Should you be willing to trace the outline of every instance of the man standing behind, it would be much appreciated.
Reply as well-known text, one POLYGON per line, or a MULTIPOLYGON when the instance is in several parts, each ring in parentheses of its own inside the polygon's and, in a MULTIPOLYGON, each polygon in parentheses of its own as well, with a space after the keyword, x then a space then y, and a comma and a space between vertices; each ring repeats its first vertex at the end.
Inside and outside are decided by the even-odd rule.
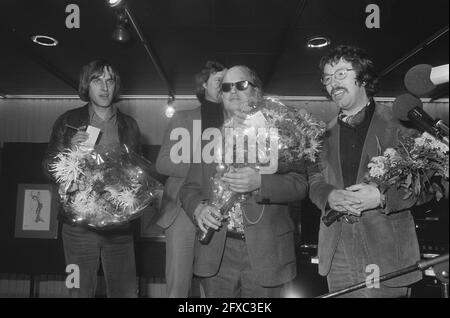
MULTIPOLYGON (((324 214, 331 210, 347 213, 344 217, 328 227, 321 221, 319 235, 319 273, 327 277, 329 288, 332 292, 366 280, 367 275, 373 274, 375 269, 379 269, 380 276, 414 264, 420 259, 419 249, 413 217, 408 209, 416 203, 417 198, 403 199, 404 193, 393 188, 382 194, 375 185, 363 183, 363 178, 368 170, 368 164, 371 158, 377 155, 377 144, 383 149, 397 145, 398 133, 409 133, 393 117, 391 108, 377 103, 373 99, 376 89, 377 80, 373 63, 363 50, 351 46, 338 46, 321 59, 322 82, 331 98, 339 108, 338 116, 331 121, 327 138, 324 143, 321 164, 326 185, 319 178, 311 179, 310 197, 324 214)), ((405 297, 408 293, 407 286, 421 279, 421 272, 415 272, 381 283, 379 287, 367 288, 343 295, 345 297, 405 297)))
MULTIPOLYGON (((196 76, 197 97, 202 105, 195 109, 176 113, 169 124, 157 159, 156 166, 158 172, 169 177, 166 182, 162 203, 162 215, 157 224, 165 229, 166 241, 166 280, 168 297, 186 298, 189 294, 193 272, 195 227, 181 206, 179 199, 179 191, 187 175, 190 164, 182 162, 175 164, 170 156, 171 147, 178 141, 169 139, 171 132, 177 128, 186 128, 192 137, 194 119, 201 122, 202 131, 210 127, 219 128, 223 123, 224 117, 223 108, 219 101, 220 84, 226 68, 221 63, 208 61, 205 66, 196 76)), ((194 141, 191 150, 191 160, 193 153, 202 149, 197 149, 194 141)))
MULTIPOLYGON (((89 125, 99 128, 101 132, 96 146, 115 147, 124 144, 130 149, 138 153, 141 152, 139 128, 135 120, 131 117, 120 112, 114 104, 119 98, 121 82, 119 74, 113 65, 103 60, 94 60, 81 69, 79 85, 79 95, 82 100, 89 102, 85 106, 68 111, 61 115, 55 122, 43 163, 45 172, 49 173, 49 165, 57 154, 68 148, 75 148, 88 139, 89 135, 84 130, 89 125)), ((80 272, 80 288, 74 288, 69 291, 72 297, 94 297, 96 288, 98 267, 101 261, 106 282, 108 297, 137 297, 134 243, 131 224, 113 230, 97 231, 72 224, 67 219, 63 219, 62 236, 66 263, 78 265, 80 272)))
MULTIPOLYGON (((296 260, 294 250, 294 226, 289 214, 287 203, 300 200, 306 196, 308 187, 306 175, 292 172, 285 174, 262 174, 257 170, 250 167, 238 168, 224 175, 223 181, 228 183, 234 192, 248 194, 248 199, 241 203, 237 203, 231 208, 226 222, 222 225, 222 214, 206 202, 211 198, 212 178, 216 172, 216 163, 192 163, 190 169, 180 193, 181 205, 202 231, 212 227, 217 231, 207 246, 196 241, 194 273, 202 278, 201 282, 207 297, 228 298, 233 297, 256 298, 280 297, 283 285, 293 279, 296 274, 296 260)), ((235 66, 226 71, 222 84, 222 96, 226 117, 243 116, 240 112, 248 102, 262 94, 262 84, 255 72, 244 66, 235 66)))

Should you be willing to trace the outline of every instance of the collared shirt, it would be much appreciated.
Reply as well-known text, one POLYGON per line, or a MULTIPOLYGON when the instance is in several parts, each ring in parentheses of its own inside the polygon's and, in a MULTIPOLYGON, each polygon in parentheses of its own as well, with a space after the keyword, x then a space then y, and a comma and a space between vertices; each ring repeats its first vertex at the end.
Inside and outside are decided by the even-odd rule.
POLYGON ((103 119, 96 113, 92 106, 89 106, 89 121, 90 125, 100 129, 101 131, 98 139, 96 145, 106 146, 115 145, 119 145, 119 139, 117 117, 117 110, 115 106, 111 106, 111 111, 110 115, 103 119))
POLYGON ((340 152, 342 172, 344 184, 345 187, 355 184, 357 177, 359 165, 361 158, 362 151, 367 133, 375 108, 375 104, 372 99, 367 106, 366 106, 359 112, 353 116, 347 116, 347 118, 340 113, 338 117, 338 122, 340 126, 340 152))

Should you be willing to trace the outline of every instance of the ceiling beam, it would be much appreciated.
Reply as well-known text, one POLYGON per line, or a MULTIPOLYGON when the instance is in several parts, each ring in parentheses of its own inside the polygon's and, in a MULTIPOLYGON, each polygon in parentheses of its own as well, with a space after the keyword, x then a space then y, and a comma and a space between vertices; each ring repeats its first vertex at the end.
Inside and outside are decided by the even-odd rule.
POLYGON ((158 73, 160 77, 168 88, 169 96, 175 96, 175 90, 164 69, 156 53, 153 49, 149 41, 146 40, 140 27, 138 24, 132 11, 126 3, 124 6, 124 10, 130 21, 134 29, 138 36, 140 41, 151 60, 158 73))
POLYGON ((277 68, 279 61, 286 50, 293 37, 295 33, 295 29, 307 4, 307 0, 299 0, 293 18, 292 18, 286 31, 283 35, 279 48, 278 52, 275 54, 273 59, 269 67, 265 78, 263 82, 264 87, 267 87, 271 80, 277 68))
POLYGON ((12 43, 12 47, 21 54, 27 57, 34 62, 42 67, 48 72, 57 78, 76 91, 78 90, 78 81, 72 79, 72 78, 42 56, 28 41, 24 41, 14 30, 10 28, 6 28, 4 25, 0 25, 0 29, 3 29, 6 37, 10 41, 6 43, 12 43))
POLYGON ((424 41, 420 43, 410 51, 397 60, 393 63, 387 67, 381 72, 380 71, 379 77, 380 79, 384 77, 395 69, 400 65, 418 53, 424 49, 439 38, 445 34, 448 33, 449 29, 449 25, 447 23, 447 25, 435 33, 424 41))

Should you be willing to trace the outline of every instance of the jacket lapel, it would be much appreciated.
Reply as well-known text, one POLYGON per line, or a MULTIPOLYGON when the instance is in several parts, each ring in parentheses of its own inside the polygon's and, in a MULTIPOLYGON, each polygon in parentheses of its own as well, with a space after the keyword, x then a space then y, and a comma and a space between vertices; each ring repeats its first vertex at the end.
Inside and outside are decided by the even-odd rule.
POLYGON ((362 151, 361 156, 357 177, 357 184, 363 181, 364 176, 368 169, 368 164, 372 157, 377 156, 378 141, 379 140, 382 151, 384 151, 388 145, 387 137, 392 136, 389 123, 382 116, 380 107, 376 104, 374 113, 370 124, 367 133, 362 151))
POLYGON ((328 183, 333 184, 342 189, 344 186, 342 171, 340 155, 340 127, 336 122, 334 125, 329 131, 330 135, 328 139, 328 151, 326 155, 328 164, 327 170, 326 177, 328 183))

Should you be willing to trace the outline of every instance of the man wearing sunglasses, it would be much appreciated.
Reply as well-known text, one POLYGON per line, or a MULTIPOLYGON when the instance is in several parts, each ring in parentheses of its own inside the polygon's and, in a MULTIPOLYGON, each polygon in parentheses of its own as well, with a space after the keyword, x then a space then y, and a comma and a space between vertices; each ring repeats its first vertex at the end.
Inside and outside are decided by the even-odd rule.
MULTIPOLYGON (((223 180, 228 183, 233 191, 250 195, 246 202, 234 204, 225 218, 215 209, 207 204, 210 195, 211 180, 216 172, 216 164, 192 164, 180 195, 182 205, 198 227, 203 231, 210 227, 216 230, 209 244, 196 243, 194 273, 202 278, 201 283, 207 297, 227 298, 232 297, 281 297, 282 285, 294 279, 296 272, 296 261, 294 249, 294 228, 286 203, 300 200, 307 195, 307 179, 304 174, 295 173, 279 174, 262 174, 250 167, 238 168, 225 174, 223 180)), ((222 99, 226 117, 246 117, 242 112, 248 108, 248 104, 255 102, 262 96, 262 84, 255 72, 244 66, 234 66, 227 71, 222 82, 222 99)))
MULTIPOLYGON (((187 298, 189 294, 191 285, 194 257, 195 226, 182 208, 178 197, 180 189, 189 170, 190 163, 174 163, 170 157, 171 149, 177 141, 169 139, 171 132, 177 128, 183 128, 188 130, 192 136, 193 120, 201 120, 201 130, 211 127, 219 128, 223 123, 224 117, 222 104, 219 102, 220 84, 226 68, 218 62, 208 61, 199 73, 195 75, 196 95, 202 106, 195 109, 175 113, 167 128, 157 160, 156 167, 159 173, 168 176, 165 186, 161 209, 162 214, 157 224, 165 229, 166 243, 166 271, 167 297, 187 298)), ((197 149, 192 149, 191 154, 195 151, 202 151, 197 149)))
MULTIPOLYGON (((338 115, 329 123, 329 132, 323 146, 321 162, 324 180, 328 184, 321 184, 316 178, 310 185, 310 198, 321 210, 323 216, 332 210, 341 212, 345 215, 328 227, 321 221, 319 235, 319 273, 327 277, 329 288, 331 292, 365 281, 368 276, 375 273, 379 268, 379 274, 383 275, 414 264, 420 259, 419 249, 414 222, 409 209, 416 202, 416 198, 403 199, 405 193, 392 187, 383 194, 375 185, 363 183, 363 179, 368 170, 369 159, 377 155, 378 145, 384 150, 397 144, 399 133, 411 133, 394 119, 391 108, 375 102, 373 97, 376 92, 377 78, 372 61, 362 49, 350 46, 338 46, 321 59, 322 82, 329 96, 338 107, 338 115)), ((415 272, 363 289, 345 294, 344 297, 405 297, 408 293, 407 286, 421 279, 420 272, 415 272)))

